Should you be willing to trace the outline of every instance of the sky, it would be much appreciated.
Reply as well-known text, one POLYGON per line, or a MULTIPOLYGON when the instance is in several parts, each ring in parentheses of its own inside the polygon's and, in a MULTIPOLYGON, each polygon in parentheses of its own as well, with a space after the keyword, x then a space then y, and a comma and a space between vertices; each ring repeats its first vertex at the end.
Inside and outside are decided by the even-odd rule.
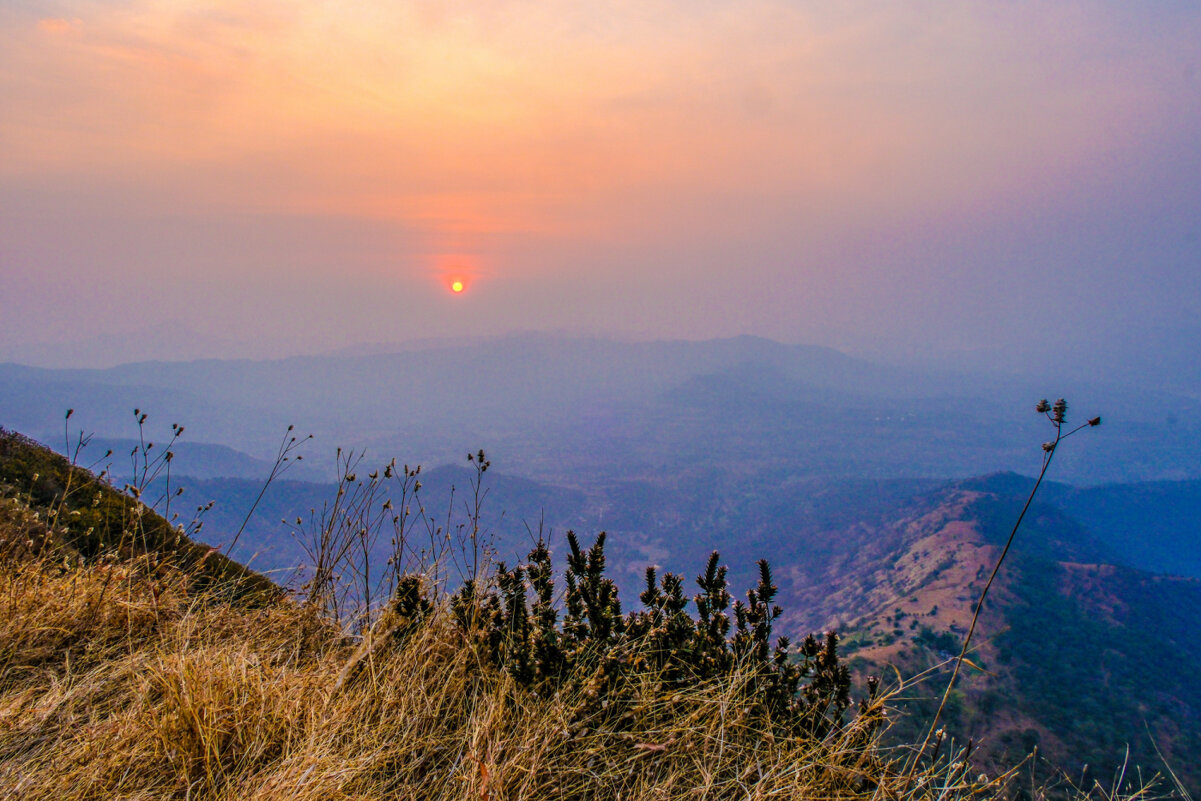
POLYGON ((205 0, 5 0, 0 18, 0 359, 34 363, 97 363, 135 357, 262 356, 325 351, 359 343, 548 331, 636 338, 702 339, 747 334, 825 345, 885 360, 996 367, 1085 368, 1129 377, 1196 369, 1201 300, 1201 9, 1196 3, 858 2, 655 0, 579 3, 545 0, 362 3, 205 0))

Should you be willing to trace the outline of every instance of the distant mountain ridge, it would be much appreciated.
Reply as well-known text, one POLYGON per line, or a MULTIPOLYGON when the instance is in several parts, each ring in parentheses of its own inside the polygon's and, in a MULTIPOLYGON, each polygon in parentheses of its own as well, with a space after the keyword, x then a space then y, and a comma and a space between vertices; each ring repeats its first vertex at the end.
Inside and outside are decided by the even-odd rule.
POLYGON ((691 469, 699 456, 750 471, 773 466, 797 475, 887 478, 897 476, 949 478, 997 469, 1029 470, 1026 444, 1042 435, 1037 418, 1026 411, 1039 396, 1055 392, 1106 415, 1106 430, 1064 456, 1057 469, 1076 484, 1155 479, 1201 479, 1201 466, 1193 456, 1201 446, 1201 403, 1175 398, 1176 418, 1146 418, 1139 393, 1074 384, 1052 387, 1014 377, 920 372, 871 363, 819 346, 786 345, 750 336, 708 341, 617 342, 600 339, 531 334, 478 342, 442 344, 380 354, 296 357, 269 361, 144 362, 102 370, 47 370, 0 364, 0 412, 9 424, 26 431, 55 432, 66 408, 77 408, 79 425, 104 438, 129 438, 133 407, 150 411, 152 425, 169 419, 187 425, 192 441, 225 445, 268 460, 287 424, 317 436, 318 464, 332 462, 333 447, 368 447, 375 452, 428 463, 452 462, 458 454, 484 446, 512 471, 556 483, 574 475, 646 475, 691 469))
MULTIPOLYGON (((173 443, 172 475, 180 479, 200 479, 231 478, 264 480, 271 474, 274 462, 256 458, 226 446, 204 443, 194 443, 184 440, 173 443)), ((168 443, 161 440, 141 442, 131 439, 90 438, 85 448, 77 449, 78 442, 70 443, 70 447, 60 439, 56 444, 54 437, 44 436, 39 441, 60 453, 77 458, 82 465, 93 466, 96 473, 104 469, 113 483, 118 486, 128 483, 136 483, 139 477, 133 465, 133 453, 149 446, 148 456, 153 460, 168 443), (110 450, 112 455, 103 457, 110 450)), ((287 466, 286 475, 293 480, 319 482, 326 478, 322 473, 299 462, 287 466)))
MULTIPOLYGON (((1044 501, 1060 507, 1088 530, 1118 563, 1150 572, 1201 578, 1201 489, 1201 481, 1163 481, 1111 484, 1082 488, 1048 481, 1040 492, 1044 501)), ((1034 480, 1012 473, 1003 473, 962 481, 959 485, 966 489, 977 489, 1005 496, 1021 496, 1029 492, 1034 480)))

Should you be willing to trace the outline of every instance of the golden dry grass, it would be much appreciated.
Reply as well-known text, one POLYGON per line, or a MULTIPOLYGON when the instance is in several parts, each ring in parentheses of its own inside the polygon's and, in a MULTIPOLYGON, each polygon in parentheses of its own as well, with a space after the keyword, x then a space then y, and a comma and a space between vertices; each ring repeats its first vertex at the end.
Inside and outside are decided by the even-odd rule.
POLYGON ((747 725, 728 685, 719 684, 664 698, 650 679, 622 733, 590 728, 581 693, 543 698, 478 662, 447 615, 438 614, 403 641, 374 649, 351 680, 339 686, 338 679, 357 646, 301 605, 287 602, 252 610, 190 594, 188 582, 169 569, 143 570, 136 561, 71 567, 47 554, 5 561, 0 596, 0 795, 31 799, 166 798, 283 799, 762 798, 872 797, 883 769, 878 755, 853 729, 825 743, 776 742, 747 725))
MULTIPOLYGON (((773 738, 740 707, 739 676, 666 695, 652 675, 637 679, 636 700, 618 726, 598 724, 597 701, 578 689, 543 697, 480 661, 444 607, 402 638, 389 635, 367 650, 307 606, 283 599, 252 608, 211 586, 203 592, 181 572, 150 557, 82 564, 65 549, 9 548, 0 558, 0 797, 55 801, 94 799, 254 799, 258 801, 329 801, 335 799, 395 799, 499 801, 514 799, 995 799, 1005 793, 1002 781, 982 781, 948 758, 905 779, 904 752, 885 752, 861 720, 823 740, 773 738)), ((0 524, 6 542, 31 542, 40 522, 10 509, 0 524)))

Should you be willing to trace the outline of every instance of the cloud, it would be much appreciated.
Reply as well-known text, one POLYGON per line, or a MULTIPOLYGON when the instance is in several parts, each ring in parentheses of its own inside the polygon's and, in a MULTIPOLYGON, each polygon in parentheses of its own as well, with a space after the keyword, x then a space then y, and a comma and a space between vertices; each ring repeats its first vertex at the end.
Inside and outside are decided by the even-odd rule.
POLYGON ((48 34, 59 35, 68 33, 81 27, 83 23, 81 19, 77 18, 72 19, 56 18, 45 18, 38 20, 37 25, 38 29, 48 34))

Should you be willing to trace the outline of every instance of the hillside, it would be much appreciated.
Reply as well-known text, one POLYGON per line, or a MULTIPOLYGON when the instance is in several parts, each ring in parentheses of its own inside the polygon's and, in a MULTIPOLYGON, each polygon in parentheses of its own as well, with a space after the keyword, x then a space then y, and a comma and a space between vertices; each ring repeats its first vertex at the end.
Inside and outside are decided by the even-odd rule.
MULTIPOLYGON (((1156 745, 1185 781, 1195 788, 1201 780, 1193 755, 1201 752, 1201 692, 1193 679, 1201 665, 1201 580, 1149 573, 1104 561, 1105 545, 1056 507, 1036 504, 993 590, 977 631, 972 669, 960 684, 946 718, 947 728, 962 740, 973 738, 987 764, 1006 764, 1037 746, 1044 758, 1078 776, 1086 765, 1094 778, 1105 778, 1120 768, 1128 745, 1132 763, 1158 765, 1156 745)), ((912 677, 957 655, 977 597, 1024 499, 1016 495, 983 491, 984 485, 1004 489, 1004 482, 976 480, 944 490, 886 529, 894 539, 887 558, 863 558, 854 569, 843 569, 841 589, 820 601, 829 625, 846 634, 846 648, 863 670, 877 671, 890 663, 912 677)), ((894 734, 911 738, 936 704, 947 677, 944 669, 912 691, 912 723, 899 725, 894 734)))
MULTIPOLYGON (((641 591, 641 572, 647 563, 691 576, 713 548, 720 551, 735 586, 750 586, 757 555, 771 554, 785 615, 780 629, 794 637, 825 628, 844 632, 847 648, 881 674, 890 662, 910 677, 956 652, 978 591, 1031 483, 1010 473, 949 483, 924 480, 860 481, 807 479, 781 482, 766 475, 747 481, 717 474, 665 481, 617 480, 601 495, 490 473, 483 525, 502 560, 521 560, 540 519, 560 535, 566 528, 609 531, 609 563, 627 604, 641 591)), ((1156 484, 1079 490, 1051 483, 1025 524, 981 624, 975 661, 989 673, 967 677, 949 718, 955 731, 978 742, 980 758, 993 769, 1019 761, 1036 745, 1050 762, 1077 772, 1087 763, 1099 778, 1115 770, 1129 742, 1135 761, 1150 766, 1161 764, 1143 726, 1144 721, 1173 767, 1196 783, 1188 755, 1198 739, 1200 701, 1188 678, 1201 664, 1198 583, 1142 570, 1129 536, 1116 538, 1120 517, 1099 535, 1072 514, 1083 496, 1107 507, 1164 491, 1156 484), (1154 675, 1154 692, 1136 689, 1154 675), (1046 631, 1064 632, 1048 642, 1046 631)), ((297 509, 318 508, 336 493, 336 487, 284 481, 270 490, 238 552, 282 580, 303 559, 289 526, 279 519, 297 509)), ((212 536, 237 527, 260 486, 253 481, 190 481, 184 497, 222 497, 226 511, 210 518, 212 536)), ((424 473, 426 503, 457 526, 466 520, 461 504, 472 474, 467 468, 441 468, 424 473), (456 509, 445 509, 451 485, 460 492, 456 509)), ((1186 567, 1197 552, 1197 540, 1182 541, 1175 550, 1177 562, 1186 567)), ((931 702, 911 704, 917 719, 931 712, 931 702)), ((919 734, 902 720, 896 731, 911 739, 919 734)), ((916 692, 936 695, 936 678, 916 692)), ((562 560, 561 540, 551 551, 562 560)))
MULTIPOLYGON (((145 510, 113 547, 88 539, 50 510, 84 511, 69 505, 72 484, 85 484, 98 509, 120 500, 55 456, 17 435, 5 434, 0 468, 5 478, 0 532, 0 792, 24 799, 369 799, 642 798, 929 798, 932 792, 1001 798, 1006 782, 978 776, 946 758, 913 771, 877 745, 881 699, 865 698, 854 713, 832 643, 805 642, 797 662, 768 658, 770 585, 748 596, 751 629, 740 613, 729 640, 715 621, 728 620, 721 579, 709 585, 709 610, 696 620, 665 602, 621 619, 619 633, 602 631, 604 614, 592 605, 603 585, 599 542, 568 572, 567 607, 561 628, 537 594, 528 620, 502 571, 503 607, 495 590, 484 590, 475 614, 497 615, 495 624, 462 617, 463 598, 431 595, 416 578, 400 585, 386 609, 355 636, 338 624, 323 601, 296 602, 214 555, 194 560, 189 541, 141 537, 141 548, 126 547, 134 533, 161 531, 165 523, 145 510), (520 672, 513 651, 518 620, 529 629, 523 646, 558 655, 554 668, 540 657, 534 673, 520 672), (52 488, 40 470, 68 480, 52 488), (691 643, 682 651, 660 649, 668 642, 691 643), (686 659, 700 659, 684 674, 677 667, 686 659), (707 678, 694 672, 709 663, 707 678)), ((523 593, 546 583, 532 575, 523 593)))
MULTIPOLYGON (((535 519, 615 522, 606 556, 630 620, 641 620, 636 575, 648 562, 691 575, 718 546, 732 587, 755 586, 754 557, 771 555, 782 613, 775 630, 801 642, 809 631, 838 630, 842 652, 856 668, 860 694, 870 673, 916 675, 956 652, 978 589, 1014 519, 1027 479, 1005 474, 951 483, 924 481, 790 481, 753 494, 732 493, 697 518, 694 485, 620 482, 603 498, 489 472, 483 527, 502 562, 523 563, 538 531, 535 519)), ((1201 582, 1143 572, 1113 563, 1111 547, 1055 504, 1037 504, 982 619, 974 670, 961 685, 944 720, 957 742, 974 741, 976 767, 997 776, 1039 747, 1038 781, 1051 781, 1058 765, 1078 777, 1086 762, 1092 778, 1107 783, 1129 743, 1133 762, 1154 769, 1160 764, 1147 731, 1186 784, 1199 780, 1189 756, 1199 746, 1201 698, 1191 678, 1201 666, 1201 582)), ((303 684, 335 681, 357 644, 213 549, 197 544, 153 513, 23 437, 6 432, 0 450, 0 471, 7 503, 3 527, 12 586, 36 593, 9 607, 11 632, 23 631, 47 592, 71 599, 53 614, 85 614, 87 620, 46 624, 70 636, 11 644, 10 678, 39 672, 53 684, 61 675, 44 658, 81 668, 90 649, 115 648, 110 634, 93 632, 109 581, 120 574, 125 599, 149 592, 156 629, 140 617, 138 639, 121 658, 162 660, 187 627, 186 643, 210 625, 251 627, 252 607, 270 599, 263 612, 283 626, 252 646, 237 633, 225 644, 237 653, 205 654, 236 670, 243 659, 280 668, 303 684), (192 614, 215 600, 230 619, 217 624, 192 614), (103 553, 123 564, 144 567, 105 575, 103 553), (130 510, 138 510, 137 537, 129 537, 130 510), (110 511, 99 529, 93 508, 110 511), (168 587, 178 607, 165 613, 168 587), (44 522, 53 509, 61 530, 44 522), (57 566, 64 552, 72 571, 57 566)), ((327 509, 331 499, 347 497, 346 521, 374 519, 389 496, 374 489, 385 477, 374 474, 335 486, 288 481, 273 484, 253 517, 271 521, 302 506, 327 509)), ((483 476, 469 468, 443 468, 420 473, 433 509, 458 493, 438 531, 460 539, 470 519, 471 482, 483 476)), ((918 741, 941 686, 937 676, 888 700, 900 713, 884 736, 892 744, 918 741)), ((277 567, 302 563, 305 532, 285 525, 272 536, 251 529, 238 550, 283 579, 277 567)), ((188 482, 188 492, 220 495, 231 509, 249 509, 261 485, 238 478, 188 482)), ((388 569, 386 539, 366 562, 351 554, 334 566, 340 572, 364 570, 378 583, 388 569)), ((204 538, 227 543, 243 513, 208 513, 204 538)), ((211 788, 233 786, 208 776, 210 756, 191 756, 185 770, 168 755, 154 764, 198 779, 201 764, 211 788)), ((443 575, 454 589, 465 563, 452 559, 443 575)), ((285 701, 253 695, 248 704, 297 703, 314 685, 285 701)), ((274 759, 283 746, 271 739, 253 759, 274 759)), ((552 535, 548 557, 563 564, 563 539, 552 535)), ((440 628, 437 649, 454 651, 455 634, 440 628)), ((129 632, 135 624, 120 615, 147 613, 134 602, 117 615, 129 632)), ((700 485, 715 491, 730 489, 715 476, 700 485)), ((1070 488, 1052 486, 1047 498, 1069 497, 1070 488)), ((252 747, 234 737, 219 749, 252 747)), ((400 669, 381 657, 377 671, 400 669)), ((402 649, 397 658, 411 662, 419 657, 402 649)), ((161 493, 153 483, 144 489, 148 498, 161 493)), ((32 692, 23 678, 12 691, 32 692)), ((354 604, 354 587, 339 603, 354 604)), ((244 714, 222 707, 211 714, 244 714)), ((664 736, 647 731, 646 743, 664 736)))
POLYGON ((183 527, 158 515, 143 499, 114 490, 110 484, 20 434, 0 428, 0 495, 6 503, 6 513, 18 521, 33 514, 35 522, 27 538, 9 539, 7 546, 19 552, 53 548, 69 560, 92 561, 107 553, 123 558, 141 556, 151 564, 161 563, 179 566, 195 583, 220 585, 241 597, 275 597, 280 591, 268 580, 226 557, 220 551, 186 536, 183 527))

